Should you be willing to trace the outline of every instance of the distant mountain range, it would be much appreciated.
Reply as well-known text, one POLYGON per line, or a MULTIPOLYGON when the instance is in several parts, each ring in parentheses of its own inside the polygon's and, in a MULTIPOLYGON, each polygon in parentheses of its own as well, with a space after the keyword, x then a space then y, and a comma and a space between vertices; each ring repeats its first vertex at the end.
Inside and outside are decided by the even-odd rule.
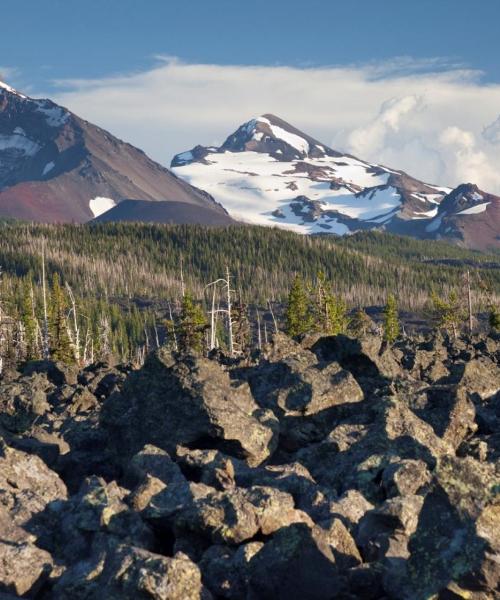
POLYGON ((138 221, 222 225, 240 222, 282 227, 303 233, 346 234, 357 230, 377 229, 424 239, 443 239, 471 248, 484 249, 500 247, 500 198, 480 190, 474 184, 463 184, 453 189, 422 182, 401 171, 368 162, 332 149, 277 117, 268 114, 244 123, 219 147, 198 146, 173 158, 170 170, 154 162, 141 151, 47 99, 31 99, 0 81, 0 216, 39 222, 138 221))
POLYGON ((472 184, 463 184, 454 189, 424 183, 403 172, 361 160, 351 155, 339 153, 273 115, 267 114, 242 125, 219 147, 197 146, 190 151, 176 155, 171 164, 173 171, 182 178, 205 190, 224 206, 235 219, 262 225, 276 225, 304 233, 331 233, 341 235, 358 230, 377 229, 424 239, 444 239, 473 248, 499 247, 500 233, 500 198, 482 191, 472 184))
POLYGON ((174 201, 179 215, 193 213, 195 207, 210 223, 225 224, 233 222, 226 211, 206 193, 192 186, 149 158, 140 150, 118 139, 102 129, 80 118, 64 108, 50 101, 29 98, 5 84, 0 83, 0 216, 43 222, 87 222, 126 199, 132 199, 151 202, 158 201, 165 205, 174 201))

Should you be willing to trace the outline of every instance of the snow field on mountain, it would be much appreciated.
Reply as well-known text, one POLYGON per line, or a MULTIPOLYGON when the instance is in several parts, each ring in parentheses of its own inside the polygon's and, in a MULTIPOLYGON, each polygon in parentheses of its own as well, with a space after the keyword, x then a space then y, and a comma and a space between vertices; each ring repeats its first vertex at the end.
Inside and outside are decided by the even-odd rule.
POLYGON ((234 218, 251 223, 263 225, 278 225, 303 233, 308 233, 327 230, 323 225, 328 224, 335 233, 346 234, 349 228, 335 220, 321 218, 321 222, 309 222, 293 212, 289 205, 298 196, 303 195, 314 201, 320 201, 322 210, 335 210, 349 218, 370 219, 389 213, 400 206, 401 198, 394 188, 376 189, 357 197, 344 186, 337 190, 330 189, 330 180, 337 179, 360 188, 386 185, 389 173, 375 174, 368 172, 369 166, 351 157, 308 159, 301 161, 281 162, 267 155, 248 151, 235 153, 230 152, 209 154, 205 159, 209 164, 195 162, 172 169, 176 174, 185 179, 191 184, 204 189, 223 205, 234 218), (306 172, 295 172, 295 167, 302 162, 326 170, 325 179, 317 181, 310 178, 306 172), (272 213, 278 209, 285 217, 277 217, 272 213))
POLYGON ((90 209, 95 217, 97 217, 111 209, 117 205, 114 200, 109 198, 103 197, 96 197, 90 200, 89 205, 90 209))

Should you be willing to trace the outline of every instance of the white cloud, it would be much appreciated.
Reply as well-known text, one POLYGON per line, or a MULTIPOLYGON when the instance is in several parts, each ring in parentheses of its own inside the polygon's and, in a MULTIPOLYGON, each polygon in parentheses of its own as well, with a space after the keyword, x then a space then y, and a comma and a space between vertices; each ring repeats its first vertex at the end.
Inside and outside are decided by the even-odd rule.
POLYGON ((482 133, 483 137, 492 144, 500 144, 500 114, 497 119, 486 127, 484 129, 482 133))
POLYGON ((497 117, 500 104, 500 85, 482 85, 479 73, 435 60, 417 62, 407 58, 394 60, 383 64, 305 68, 281 66, 242 66, 187 64, 173 58, 163 58, 161 62, 148 71, 95 80, 57 81, 60 90, 55 99, 81 116, 142 148, 156 160, 168 165, 173 155, 197 144, 219 144, 243 122, 257 115, 268 112, 275 113, 304 131, 337 148, 359 154, 361 158, 402 169, 417 177, 443 185, 455 185, 467 179, 500 194, 500 181, 495 177, 493 165, 500 163, 500 146, 489 128, 497 117))

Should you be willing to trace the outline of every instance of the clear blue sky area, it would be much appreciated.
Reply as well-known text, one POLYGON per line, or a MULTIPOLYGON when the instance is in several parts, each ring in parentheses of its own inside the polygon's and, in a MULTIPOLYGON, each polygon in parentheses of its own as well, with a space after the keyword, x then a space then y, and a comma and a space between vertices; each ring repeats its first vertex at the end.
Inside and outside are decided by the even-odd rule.
POLYGON ((484 81, 500 81, 500 0, 381 0, 377 1, 359 0, 211 0, 172 1, 150 0, 0 0, 0 67, 17 68, 16 81, 26 86, 49 88, 50 80, 65 78, 93 78, 145 69, 153 63, 155 55, 173 55, 189 62, 228 64, 280 64, 300 66, 352 64, 384 60, 399 56, 418 58, 445 57, 475 69, 484 70, 484 81))

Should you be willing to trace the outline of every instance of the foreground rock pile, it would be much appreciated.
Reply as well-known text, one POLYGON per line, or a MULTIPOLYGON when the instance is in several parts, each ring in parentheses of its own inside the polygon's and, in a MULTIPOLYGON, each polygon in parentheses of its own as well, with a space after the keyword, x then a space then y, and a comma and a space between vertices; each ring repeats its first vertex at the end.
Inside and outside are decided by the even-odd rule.
POLYGON ((0 383, 0 598, 109 599, 273 599, 488 599, 500 596, 500 339, 451 340, 441 338, 409 339, 389 349, 382 348, 380 338, 317 337, 298 344, 279 334, 258 358, 243 362, 189 356, 178 358, 163 350, 149 357, 141 370, 95 365, 80 372, 56 363, 30 363, 20 372, 5 373, 0 383))

